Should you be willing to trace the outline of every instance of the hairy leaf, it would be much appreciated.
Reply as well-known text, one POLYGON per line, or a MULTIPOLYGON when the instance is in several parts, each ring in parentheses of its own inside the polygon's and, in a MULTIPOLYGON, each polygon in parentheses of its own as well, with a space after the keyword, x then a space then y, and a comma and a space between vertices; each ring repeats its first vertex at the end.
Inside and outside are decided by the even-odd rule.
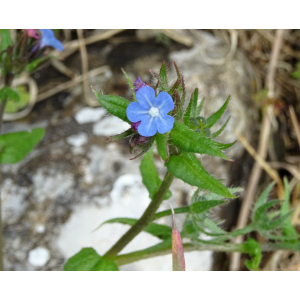
POLYGON ((280 203, 280 200, 274 200, 263 204, 259 207, 256 210, 254 216, 254 220, 255 222, 259 220, 263 215, 264 217, 266 213, 265 212, 267 209, 275 205, 280 203))
MULTIPOLYGON (((226 203, 226 201, 218 200, 209 200, 207 201, 203 201, 194 203, 189 206, 182 207, 174 209, 174 213, 177 214, 185 213, 198 214, 208 210, 213 207, 226 203)), ((156 213, 153 220, 156 220, 162 217, 171 215, 173 211, 169 210, 167 210, 160 212, 156 213)))
POLYGON ((245 263, 246 267, 250 270, 258 271, 262 256, 262 251, 260 246, 258 242, 251 238, 248 238, 247 242, 242 245, 243 249, 242 247, 243 252, 247 253, 251 256, 252 260, 247 260, 245 263))
POLYGON ((173 173, 176 177, 193 186, 197 186, 198 187, 215 193, 229 198, 235 198, 223 184, 208 173, 202 166, 200 162, 193 153, 184 153, 180 156, 171 156, 168 162, 165 163, 165 165, 169 171, 173 173))
POLYGON ((122 71, 125 76, 130 88, 131 89, 134 101, 137 102, 136 95, 134 89, 133 83, 132 83, 124 69, 122 67, 122 71))
POLYGON ((290 212, 272 221, 266 220, 264 220, 258 223, 259 229, 263 231, 267 231, 274 230, 278 228, 282 228, 283 227, 286 220, 286 219, 290 218, 291 215, 293 211, 290 211, 290 212))
POLYGON ((199 116, 202 110, 204 104, 205 98, 202 98, 202 99, 198 107, 197 108, 197 116, 199 116))
POLYGON ((211 127, 219 120, 226 109, 227 106, 230 99, 230 96, 229 96, 221 108, 216 112, 210 116, 207 120, 207 125, 205 125, 209 128, 211 127))
POLYGON ((123 98, 119 97, 115 95, 102 95, 94 89, 93 90, 94 92, 97 98, 97 99, 101 105, 103 107, 111 114, 130 124, 131 124, 127 117, 126 110, 128 106, 130 103, 129 101, 123 98))
POLYGON ((81 251, 76 254, 70 258, 68 260, 64 267, 65 272, 66 271, 118 271, 118 267, 117 266, 114 262, 110 260, 104 259, 92 248, 82 248, 81 251))
POLYGON ((28 155, 35 145, 37 145, 39 141, 43 138, 44 134, 44 129, 39 128, 35 128, 30 132, 22 132, 8 133, 0 136, 0 163, 15 163, 20 161, 28 155))
MULTIPOLYGON (((149 192, 149 199, 153 199, 160 187, 162 181, 159 177, 153 161, 153 148, 151 148, 144 156, 140 165, 140 170, 142 177, 142 181, 143 183, 146 187, 149 192)), ((165 195, 164 199, 169 199, 172 195, 172 194, 169 190, 165 195)))
POLYGON ((159 134, 158 132, 155 136, 156 146, 157 144, 157 149, 158 153, 163 160, 166 161, 168 160, 169 156, 167 148, 167 144, 169 136, 169 132, 168 132, 164 134, 159 134))
POLYGON ((166 69, 166 64, 164 60, 163 63, 162 63, 159 75, 165 82, 167 86, 168 84, 166 69))
POLYGON ((258 199, 255 203, 253 213, 253 218, 255 213, 258 208, 259 207, 266 202, 269 194, 275 183, 276 182, 272 182, 272 183, 268 185, 268 186, 262 193, 258 199))
POLYGON ((215 142, 191 130, 186 126, 182 123, 178 121, 175 121, 174 126, 170 133, 170 140, 174 145, 178 147, 182 150, 186 152, 192 152, 202 154, 207 154, 213 156, 219 157, 227 160, 231 160, 223 154, 215 142))
MULTIPOLYGON (((144 229, 144 231, 163 240, 172 238, 171 237, 172 231, 172 228, 168 226, 158 224, 154 223, 151 223, 149 226, 144 229)), ((129 218, 116 218, 106 221, 100 225, 97 229, 103 225, 109 223, 117 223, 124 224, 132 226, 137 222, 137 219, 129 218)))
POLYGON ((227 120, 224 124, 219 130, 212 134, 212 138, 215 138, 221 134, 227 125, 231 117, 230 115, 227 120))
POLYGON ((12 38, 11 40, 10 30, 8 29, 0 29, 1 38, 0 53, 3 51, 5 51, 8 47, 13 45, 12 38))
POLYGON ((28 72, 34 71, 37 68, 48 61, 49 60, 53 58, 53 59, 57 59, 57 57, 52 55, 47 55, 36 59, 29 63, 27 65, 25 70, 28 72))

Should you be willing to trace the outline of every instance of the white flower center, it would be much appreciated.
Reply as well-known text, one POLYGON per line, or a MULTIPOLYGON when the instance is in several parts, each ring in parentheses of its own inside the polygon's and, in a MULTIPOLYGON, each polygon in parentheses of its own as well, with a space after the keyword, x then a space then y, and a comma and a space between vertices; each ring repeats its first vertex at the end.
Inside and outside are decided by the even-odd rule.
POLYGON ((150 116, 153 117, 157 117, 159 114, 159 108, 155 107, 151 107, 151 109, 149 111, 150 116))

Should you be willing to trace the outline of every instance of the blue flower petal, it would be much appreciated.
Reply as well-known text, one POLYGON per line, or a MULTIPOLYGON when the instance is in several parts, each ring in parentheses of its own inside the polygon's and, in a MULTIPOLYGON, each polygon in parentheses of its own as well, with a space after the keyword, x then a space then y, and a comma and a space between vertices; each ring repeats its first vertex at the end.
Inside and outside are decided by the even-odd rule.
POLYGON ((46 46, 50 46, 58 50, 58 51, 62 51, 64 49, 63 45, 60 41, 56 39, 52 30, 50 29, 40 29, 42 35, 39 47, 41 49, 46 46))
POLYGON ((169 115, 166 114, 162 115, 160 114, 159 116, 155 118, 155 124, 157 128, 157 131, 161 134, 163 134, 169 131, 173 128, 174 121, 175 121, 173 117, 169 115))
POLYGON ((153 105, 153 101, 155 101, 155 93, 154 89, 148 86, 144 86, 137 91, 136 96, 137 100, 141 105, 144 108, 149 110, 153 105))
POLYGON ((148 114, 149 115, 145 115, 145 116, 141 122, 141 123, 138 128, 138 130, 139 134, 143 136, 148 137, 152 136, 156 134, 157 130, 155 122, 155 119, 158 119, 152 117, 148 114))
POLYGON ((137 102, 133 102, 129 104, 126 110, 127 115, 128 119, 132 122, 137 122, 142 120, 145 116, 149 115, 148 110, 144 108, 137 102))
POLYGON ((160 110, 161 114, 165 114, 169 112, 174 109, 174 105, 172 97, 167 93, 165 92, 160 92, 157 97, 156 100, 157 106, 160 110))

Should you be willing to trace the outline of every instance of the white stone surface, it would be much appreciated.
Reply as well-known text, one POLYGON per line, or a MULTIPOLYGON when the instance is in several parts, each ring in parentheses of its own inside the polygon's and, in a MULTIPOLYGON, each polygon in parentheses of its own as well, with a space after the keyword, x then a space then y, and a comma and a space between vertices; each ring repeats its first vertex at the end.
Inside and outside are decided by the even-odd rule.
POLYGON ((34 197, 38 202, 42 202, 48 199, 53 199, 59 196, 65 195, 71 190, 74 183, 74 179, 72 175, 68 173, 58 173, 57 171, 45 168, 39 168, 36 172, 33 177, 34 191, 34 197), (51 193, 48 192, 51 191, 51 193))
POLYGON ((69 144, 74 146, 76 147, 80 147, 87 143, 88 141, 88 135, 86 133, 82 132, 82 133, 77 134, 67 137, 67 139, 66 139, 69 144))
POLYGON ((109 136, 119 134, 130 128, 130 125, 127 123, 114 116, 109 116, 104 118, 100 121, 93 125, 93 132, 95 135, 104 136, 109 136))
POLYGON ((43 224, 36 224, 35 229, 36 232, 39 233, 44 233, 45 231, 45 225, 43 224))
POLYGON ((100 118, 106 114, 108 114, 106 110, 105 109, 100 107, 96 108, 85 107, 76 113, 75 116, 74 115, 76 121, 80 124, 95 122, 99 120, 100 118))
POLYGON ((31 265, 38 267, 41 267, 45 265, 48 261, 50 257, 50 253, 49 250, 43 247, 37 247, 29 252, 28 261, 31 265))
POLYGON ((24 212, 28 205, 25 199, 27 193, 27 189, 23 187, 18 186, 13 183, 12 179, 8 178, 3 182, 1 190, 2 212, 2 218, 4 222, 12 223, 17 221, 17 220, 24 212))

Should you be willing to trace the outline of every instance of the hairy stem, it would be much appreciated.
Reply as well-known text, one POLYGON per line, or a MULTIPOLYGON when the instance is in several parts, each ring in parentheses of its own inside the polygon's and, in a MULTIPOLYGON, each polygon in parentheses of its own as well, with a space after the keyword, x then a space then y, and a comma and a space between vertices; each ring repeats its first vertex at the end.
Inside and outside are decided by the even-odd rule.
MULTIPOLYGON (((157 245, 143 250, 137 251, 131 253, 120 255, 115 258, 115 263, 119 266, 124 265, 145 259, 170 254, 172 253, 172 246, 171 241, 165 241, 157 245)), ((242 244, 233 244, 229 243, 217 244, 210 244, 194 245, 190 243, 183 243, 184 252, 201 251, 231 252, 237 252, 241 253, 244 252, 242 244)), ((280 244, 260 244, 261 248, 263 252, 268 252, 277 250, 282 249, 286 249, 286 247, 281 247, 280 244)))
POLYGON ((162 202, 166 193, 168 190, 174 178, 174 175, 168 171, 167 172, 163 181, 158 191, 146 210, 139 220, 112 246, 103 257, 107 258, 112 259, 116 257, 119 252, 131 241, 145 228, 151 223, 157 210, 162 202))

